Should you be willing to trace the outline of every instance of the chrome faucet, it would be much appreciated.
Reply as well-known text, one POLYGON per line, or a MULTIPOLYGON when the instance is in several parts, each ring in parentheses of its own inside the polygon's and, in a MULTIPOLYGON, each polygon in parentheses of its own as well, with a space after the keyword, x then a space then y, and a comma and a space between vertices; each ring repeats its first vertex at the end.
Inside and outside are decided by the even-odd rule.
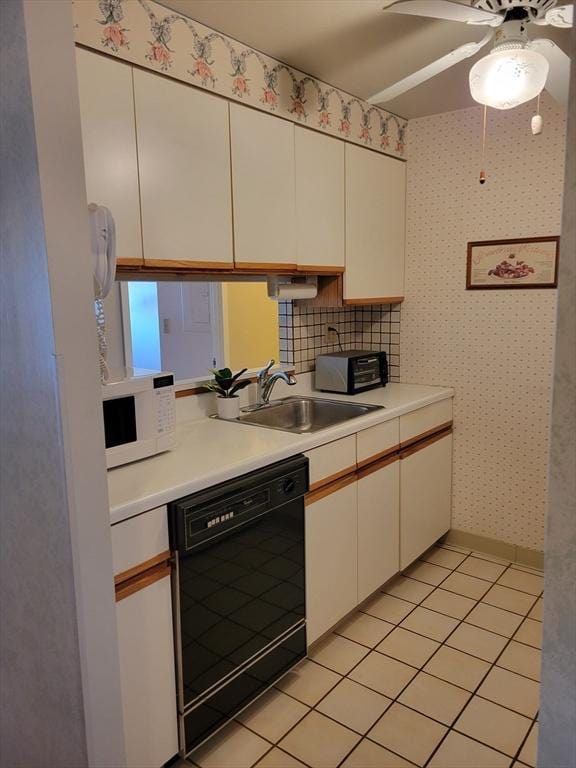
POLYGON ((278 370, 271 374, 269 372, 275 362, 272 358, 257 375, 257 406, 268 405, 272 391, 276 382, 280 380, 284 381, 287 385, 291 386, 297 383, 296 379, 292 374, 288 374, 282 370, 278 370))

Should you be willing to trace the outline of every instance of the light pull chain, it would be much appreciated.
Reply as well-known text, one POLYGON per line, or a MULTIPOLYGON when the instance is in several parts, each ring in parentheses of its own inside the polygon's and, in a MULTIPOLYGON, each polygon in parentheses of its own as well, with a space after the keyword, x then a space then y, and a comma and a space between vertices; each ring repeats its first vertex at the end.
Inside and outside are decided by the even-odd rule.
POLYGON ((486 176, 484 168, 485 154, 486 139, 487 119, 487 107, 488 106, 484 105, 483 117, 482 140, 481 167, 479 179, 479 182, 482 186, 486 181, 486 176))
POLYGON ((543 128, 543 120, 540 114, 540 94, 538 94, 537 99, 537 103, 536 114, 532 118, 531 123, 531 127, 533 135, 541 135, 543 128))

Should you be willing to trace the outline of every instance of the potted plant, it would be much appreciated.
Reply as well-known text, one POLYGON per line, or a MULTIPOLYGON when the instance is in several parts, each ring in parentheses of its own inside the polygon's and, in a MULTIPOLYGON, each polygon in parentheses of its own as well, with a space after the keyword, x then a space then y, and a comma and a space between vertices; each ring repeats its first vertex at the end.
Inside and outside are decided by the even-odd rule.
POLYGON ((213 380, 204 385, 204 388, 217 394, 217 409, 219 417, 225 419, 233 419, 238 417, 240 408, 240 401, 237 393, 250 384, 250 380, 246 379, 240 380, 240 377, 247 371, 246 367, 235 374, 228 368, 221 369, 209 369, 214 376, 213 380))

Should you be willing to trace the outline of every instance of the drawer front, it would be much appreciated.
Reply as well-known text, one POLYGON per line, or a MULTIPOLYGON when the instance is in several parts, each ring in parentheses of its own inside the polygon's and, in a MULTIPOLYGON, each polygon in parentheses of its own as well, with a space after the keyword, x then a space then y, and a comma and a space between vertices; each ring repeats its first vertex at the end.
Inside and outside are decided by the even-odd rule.
POLYGON ((357 433, 357 460, 359 468, 364 466, 372 461, 376 460, 397 449, 399 442, 399 419, 393 419, 391 420, 374 426, 357 433))
POLYGON ((429 405, 404 415, 400 417, 400 441, 401 445, 405 445, 417 439, 422 438, 432 433, 437 429, 443 426, 450 424, 452 420, 452 397, 445 400, 429 405))
POLYGON ((148 562, 169 551, 167 507, 163 506, 121 522, 112 526, 112 540, 114 575, 117 576, 148 562))
POLYGON ((309 458, 310 490, 314 490, 320 486, 354 471, 356 467, 356 435, 351 435, 313 449, 305 454, 309 458))

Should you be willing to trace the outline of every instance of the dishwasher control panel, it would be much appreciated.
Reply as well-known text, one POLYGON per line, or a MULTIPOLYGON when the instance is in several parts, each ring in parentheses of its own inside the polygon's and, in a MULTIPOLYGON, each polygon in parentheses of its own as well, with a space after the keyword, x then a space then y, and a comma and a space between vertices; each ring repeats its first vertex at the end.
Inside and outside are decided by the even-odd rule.
POLYGON ((184 553, 231 528, 268 513, 294 499, 304 496, 309 486, 308 458, 299 455, 184 498, 170 505, 171 548, 184 553))

